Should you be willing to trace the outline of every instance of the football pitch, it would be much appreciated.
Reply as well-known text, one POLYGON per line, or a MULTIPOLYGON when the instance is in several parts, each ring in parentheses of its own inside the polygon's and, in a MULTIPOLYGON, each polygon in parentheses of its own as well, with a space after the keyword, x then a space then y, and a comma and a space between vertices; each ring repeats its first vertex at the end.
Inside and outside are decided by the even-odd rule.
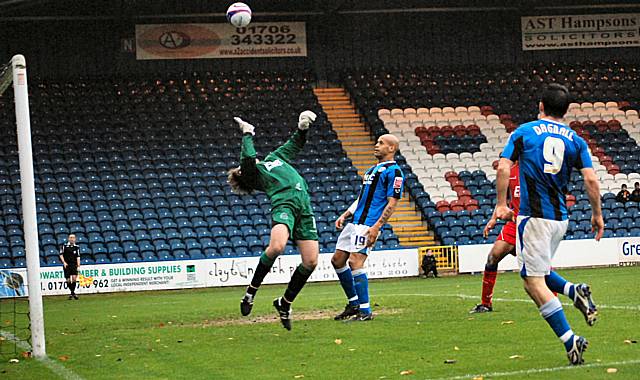
POLYGON ((225 288, 87 295, 80 294, 80 301, 70 301, 63 297, 51 297, 44 299, 48 361, 21 358, 19 363, 9 363, 6 357, 0 365, 0 377, 8 379, 43 379, 66 378, 99 379, 470 379, 478 378, 547 379, 637 379, 640 374, 640 324, 639 267, 559 270, 569 281, 590 283, 601 316, 594 327, 588 327, 580 314, 563 295, 561 299, 573 331, 591 341, 582 367, 569 367, 563 347, 524 292, 519 276, 511 272, 499 275, 496 287, 493 313, 469 315, 468 310, 480 300, 481 276, 464 275, 434 279, 371 280, 370 288, 375 317, 374 321, 349 323, 333 321, 333 315, 344 307, 344 296, 338 283, 313 283, 306 286, 293 306, 293 331, 284 331, 276 317, 270 301, 283 292, 285 285, 263 286, 257 296, 251 317, 239 317, 239 304, 244 288, 225 288))

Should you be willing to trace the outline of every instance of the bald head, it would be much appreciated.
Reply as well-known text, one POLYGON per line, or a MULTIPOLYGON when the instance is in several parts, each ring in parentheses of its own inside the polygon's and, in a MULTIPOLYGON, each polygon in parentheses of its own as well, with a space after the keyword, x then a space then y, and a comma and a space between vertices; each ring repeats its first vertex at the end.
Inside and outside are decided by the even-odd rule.
POLYGON ((399 140, 395 135, 391 134, 386 134, 379 137, 384 140, 386 142, 394 147, 394 148, 396 152, 399 148, 399 140))
POLYGON ((395 154, 399 148, 399 141, 397 137, 391 134, 386 134, 379 137, 376 143, 374 150, 374 156, 381 162, 393 160, 395 154))

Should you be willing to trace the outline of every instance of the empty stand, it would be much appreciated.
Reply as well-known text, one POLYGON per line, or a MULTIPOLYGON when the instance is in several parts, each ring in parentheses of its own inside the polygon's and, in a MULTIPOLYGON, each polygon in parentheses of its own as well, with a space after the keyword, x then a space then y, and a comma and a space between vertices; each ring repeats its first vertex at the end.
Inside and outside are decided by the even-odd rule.
MULTIPOLYGON (((348 95, 342 88, 319 88, 314 90, 329 120, 332 124, 348 156, 358 170, 359 175, 363 176, 366 170, 376 163, 373 153, 373 148, 375 144, 370 132, 365 129, 364 123, 360 120, 360 116, 354 108, 348 95)), ((428 230, 419 212, 406 194, 400 201, 394 213, 389 222, 399 239, 399 244, 406 246, 414 246, 433 245, 434 240, 433 233, 428 230)))
MULTIPOLYGON (((491 243, 499 230, 499 225, 488 240, 481 233, 495 202, 495 174, 492 167, 511 132, 519 123, 535 119, 540 89, 548 82, 566 83, 577 102, 571 105, 566 120, 589 143, 596 171, 602 183, 603 208, 607 222, 605 236, 638 236, 639 230, 627 217, 637 211, 638 204, 614 204, 615 194, 623 183, 631 184, 640 177, 637 153, 640 129, 636 104, 627 101, 640 98, 640 90, 632 84, 638 79, 637 67, 613 62, 581 64, 542 64, 507 70, 449 72, 414 68, 348 73, 345 78, 345 83, 369 125, 377 136, 388 131, 401 137, 401 149, 406 165, 403 169, 410 174, 410 194, 420 199, 421 211, 444 244, 491 243), (618 223, 623 212, 625 222, 618 223)), ((574 173, 567 195, 567 203, 570 208, 571 224, 566 239, 578 239, 590 236, 590 208, 579 173, 574 173)))
MULTIPOLYGON (((75 233, 81 246, 83 263, 108 263, 259 255, 268 243, 270 227, 270 203, 263 193, 243 197, 233 194, 226 183, 226 171, 238 164, 241 135, 231 118, 238 115, 256 124, 256 146, 259 156, 263 156, 286 140, 295 128, 299 111, 311 109, 319 114, 318 121, 309 134, 309 142, 294 164, 310 185, 322 250, 332 252, 337 236, 333 221, 357 196, 361 180, 318 104, 310 86, 313 76, 307 72, 230 72, 194 74, 146 79, 108 79, 62 83, 34 80, 31 88, 33 144, 36 185, 36 194, 42 265, 59 265, 58 248, 69 233, 75 233)), ((6 95, 0 99, 0 130, 5 143, 0 149, 0 196, 3 206, 3 216, 0 220, 0 267, 24 266, 24 246, 20 208, 19 175, 15 129, 10 98, 6 95)), ((398 239, 388 227, 378 243, 378 247, 397 247, 398 239)), ((285 254, 297 253, 292 245, 287 245, 285 254)))

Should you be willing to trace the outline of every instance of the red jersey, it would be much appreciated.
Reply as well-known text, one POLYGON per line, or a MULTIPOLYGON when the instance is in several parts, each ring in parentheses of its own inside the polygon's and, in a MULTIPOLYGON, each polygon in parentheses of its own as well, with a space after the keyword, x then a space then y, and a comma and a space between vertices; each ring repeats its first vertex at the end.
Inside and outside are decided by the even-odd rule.
POLYGON ((519 213, 520 201, 520 186, 519 171, 519 167, 516 162, 511 168, 509 182, 510 206, 510 207, 514 212, 515 216, 517 217, 519 213))

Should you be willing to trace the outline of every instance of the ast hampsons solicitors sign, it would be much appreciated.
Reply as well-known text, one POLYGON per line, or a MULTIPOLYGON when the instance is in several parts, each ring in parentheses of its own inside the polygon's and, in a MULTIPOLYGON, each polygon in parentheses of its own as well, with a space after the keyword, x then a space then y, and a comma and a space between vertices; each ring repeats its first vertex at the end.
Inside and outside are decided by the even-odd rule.
POLYGON ((523 50, 541 50, 564 49, 634 47, 640 46, 640 13, 623 13, 619 14, 577 15, 562 15, 521 17, 522 42, 523 50))

